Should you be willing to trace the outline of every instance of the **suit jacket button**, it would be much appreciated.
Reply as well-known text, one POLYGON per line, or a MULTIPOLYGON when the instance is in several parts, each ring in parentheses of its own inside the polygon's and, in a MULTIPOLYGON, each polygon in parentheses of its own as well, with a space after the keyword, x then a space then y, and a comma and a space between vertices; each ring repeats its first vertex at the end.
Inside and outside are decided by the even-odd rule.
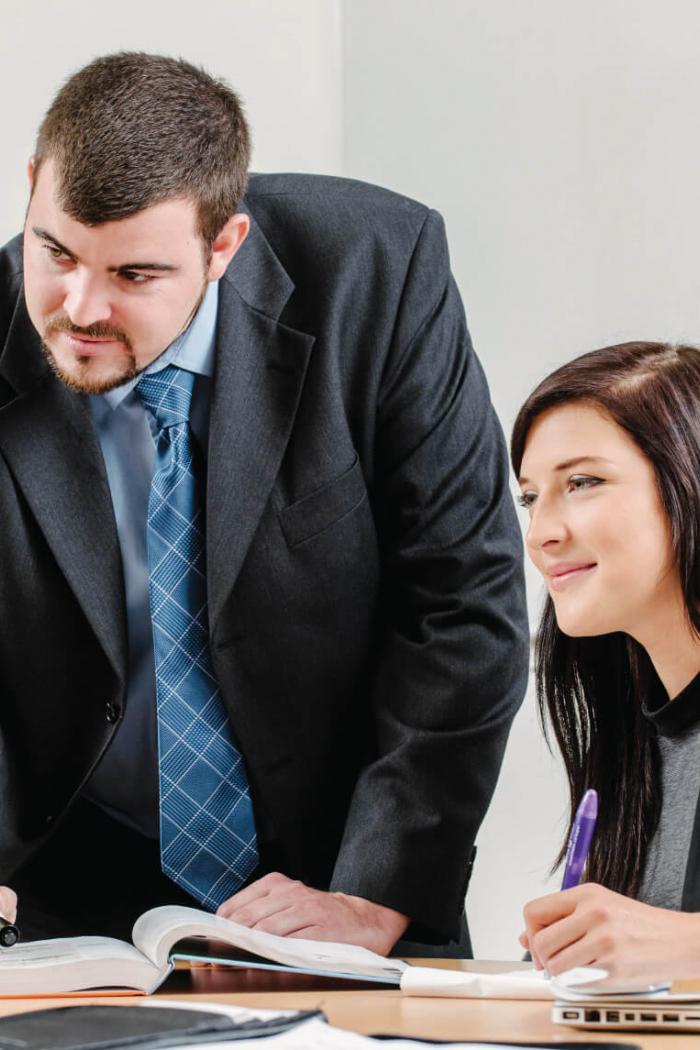
POLYGON ((121 713, 119 706, 109 701, 106 705, 106 718, 108 723, 113 724, 118 721, 121 713))

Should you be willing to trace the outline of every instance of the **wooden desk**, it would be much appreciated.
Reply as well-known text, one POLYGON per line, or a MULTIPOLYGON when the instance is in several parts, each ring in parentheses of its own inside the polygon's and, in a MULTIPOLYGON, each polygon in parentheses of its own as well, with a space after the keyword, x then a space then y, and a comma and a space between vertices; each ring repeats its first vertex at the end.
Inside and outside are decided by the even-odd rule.
MULTIPOLYGON (((612 1041, 638 1044, 646 1050, 699 1050, 700 1036, 680 1033, 656 1034, 613 1032, 590 1033, 553 1025, 550 1020, 551 1002, 414 998, 402 996, 398 990, 375 985, 264 971, 198 968, 193 970, 181 969, 172 974, 153 998, 165 1006, 170 999, 186 999, 194 1005, 201 1002, 228 1002, 251 1007, 313 1009, 322 1009, 334 1025, 367 1034, 390 1034, 450 1040, 527 1041, 531 1042, 612 1041)), ((143 1003, 143 997, 105 997, 73 998, 64 998, 0 1000, 0 1015, 31 1009, 92 1003, 125 1004, 143 1003)), ((426 964, 494 972, 516 968, 517 964, 426 960, 426 964)))

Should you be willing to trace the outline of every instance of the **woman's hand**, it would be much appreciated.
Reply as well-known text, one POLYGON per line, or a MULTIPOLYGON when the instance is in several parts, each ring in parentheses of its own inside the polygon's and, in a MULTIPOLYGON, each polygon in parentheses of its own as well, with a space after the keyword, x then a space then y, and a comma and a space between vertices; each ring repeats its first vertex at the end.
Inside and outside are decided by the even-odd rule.
POLYGON ((0 916, 10 923, 14 923, 16 919, 17 909, 17 895, 9 888, 0 886, 0 916))
POLYGON ((546 968, 552 976, 577 966, 593 965, 608 966, 617 963, 663 962, 700 959, 700 914, 671 911, 646 905, 593 883, 587 883, 575 888, 542 897, 528 903, 524 910, 526 929, 520 937, 520 943, 529 950, 537 969, 546 968))

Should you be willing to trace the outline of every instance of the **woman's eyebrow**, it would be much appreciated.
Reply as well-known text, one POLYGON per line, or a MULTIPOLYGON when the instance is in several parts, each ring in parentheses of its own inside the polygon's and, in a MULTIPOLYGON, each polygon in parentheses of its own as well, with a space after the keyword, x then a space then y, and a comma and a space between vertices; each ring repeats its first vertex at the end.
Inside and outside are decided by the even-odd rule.
POLYGON ((557 471, 566 470, 578 465, 583 462, 611 463, 612 461, 606 457, 591 455, 582 455, 565 461, 561 463, 554 468, 557 471))
MULTIPOLYGON (((586 454, 569 459, 559 464, 552 469, 557 472, 569 469, 585 462, 600 463, 611 463, 613 462, 605 457, 586 454)), ((529 483, 529 479, 521 475, 517 480, 521 484, 529 483)))

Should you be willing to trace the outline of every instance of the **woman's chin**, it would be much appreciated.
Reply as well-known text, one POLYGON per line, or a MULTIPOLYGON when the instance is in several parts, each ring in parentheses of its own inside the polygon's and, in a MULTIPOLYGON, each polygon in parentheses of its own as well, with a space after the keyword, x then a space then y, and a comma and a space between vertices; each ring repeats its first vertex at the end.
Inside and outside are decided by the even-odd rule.
POLYGON ((578 620, 564 621, 557 619, 557 624, 562 633, 573 638, 578 638, 587 637, 591 638, 620 632, 625 630, 622 626, 615 626, 608 623, 604 623, 599 620, 578 620))
POLYGON ((603 622, 599 616, 585 616, 581 610, 575 611, 559 610, 555 608, 558 628, 566 635, 572 637, 594 637, 610 633, 617 629, 603 622))

